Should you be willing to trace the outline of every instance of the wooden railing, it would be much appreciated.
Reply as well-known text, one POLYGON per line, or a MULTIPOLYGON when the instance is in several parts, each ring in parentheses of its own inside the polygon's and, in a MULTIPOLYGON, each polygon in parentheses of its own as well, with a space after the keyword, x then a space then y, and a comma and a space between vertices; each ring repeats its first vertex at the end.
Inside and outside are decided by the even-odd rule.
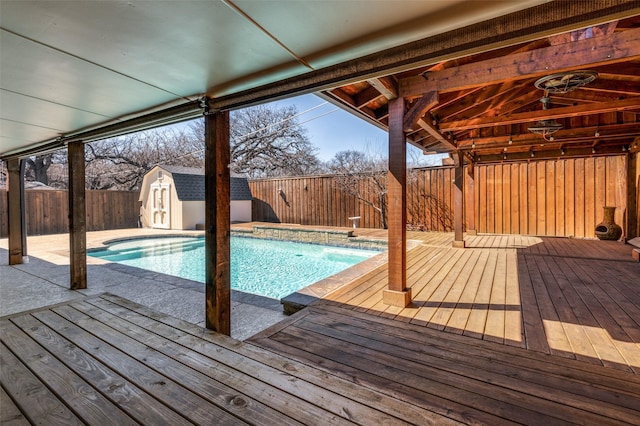
MULTIPOLYGON (((87 231, 137 227, 139 212, 138 192, 118 191, 90 191, 86 192, 87 231)), ((42 235, 68 232, 68 204, 67 191, 61 190, 25 190, 26 229, 28 235, 42 235)), ((7 193, 3 190, 0 194, 0 237, 5 238, 7 234, 7 193)))

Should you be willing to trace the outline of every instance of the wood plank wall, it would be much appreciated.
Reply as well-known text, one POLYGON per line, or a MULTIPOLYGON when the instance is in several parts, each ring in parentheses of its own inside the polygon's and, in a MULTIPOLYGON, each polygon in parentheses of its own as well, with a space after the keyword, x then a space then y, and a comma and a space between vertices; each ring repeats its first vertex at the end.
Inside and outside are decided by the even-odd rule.
MULTIPOLYGON (((516 163, 475 165, 475 185, 471 188, 469 175, 465 172, 466 198, 475 197, 475 211, 466 214, 474 214, 477 231, 483 233, 521 234, 547 236, 572 236, 582 238, 594 238, 595 225, 603 219, 603 205, 616 205, 616 223, 623 226, 627 203, 627 156, 610 156, 578 159, 562 159, 516 163)), ((320 226, 350 226, 349 216, 361 216, 359 227, 379 228, 381 223, 377 211, 338 189, 330 176, 257 180, 249 182, 253 196, 253 220, 320 226)), ((453 166, 413 170, 408 179, 407 221, 415 227, 433 231, 451 231, 453 227, 453 166)), ((367 181, 362 181, 363 187, 367 188, 367 181)))
MULTIPOLYGON (((359 227, 380 228, 382 223, 379 211, 340 189, 331 176, 310 176, 312 177, 256 180, 249 182, 253 197, 253 220, 258 221, 290 223, 318 226, 351 226, 352 222, 347 218, 360 215, 359 227)), ((409 223, 429 230, 448 231, 453 230, 453 188, 451 182, 454 170, 450 167, 413 170, 408 177, 407 214, 409 223)), ((373 184, 370 179, 364 178, 360 181, 360 192, 370 198, 374 198, 373 184)))
MULTIPOLYGON (((139 212, 138 192, 120 191, 86 191, 87 231, 91 231, 137 227, 139 212)), ((67 191, 59 190, 26 190, 25 195, 25 200, 27 235, 42 235, 68 232, 68 212, 67 191)), ((0 194, 0 238, 7 237, 7 192, 3 190, 0 194)))
POLYGON ((540 161, 524 163, 507 163, 476 166, 476 220, 478 232, 551 236, 568 236, 594 238, 595 227, 603 218, 603 206, 616 206, 615 222, 622 226, 627 204, 627 184, 626 179, 627 161, 625 156, 602 157, 540 161))

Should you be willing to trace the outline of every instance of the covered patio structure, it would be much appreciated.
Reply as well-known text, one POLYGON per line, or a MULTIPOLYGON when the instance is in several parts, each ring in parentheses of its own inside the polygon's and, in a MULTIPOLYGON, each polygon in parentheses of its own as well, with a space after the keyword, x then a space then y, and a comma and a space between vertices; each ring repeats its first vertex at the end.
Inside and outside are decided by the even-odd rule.
MULTIPOLYGON (((407 352, 420 355, 418 325, 450 326, 420 316, 431 308, 422 295, 429 283, 410 286, 406 226, 406 143, 410 143, 428 152, 449 152, 456 166, 455 231, 447 246, 424 252, 422 275, 434 273, 435 253, 475 257, 473 235, 478 229, 469 210, 500 219, 509 191, 500 200, 491 196, 492 209, 482 210, 464 191, 464 182, 497 177, 476 172, 480 165, 531 162, 543 159, 616 158, 617 169, 584 170, 570 191, 553 186, 542 203, 535 204, 541 218, 565 224, 554 200, 581 198, 586 180, 602 175, 605 187, 593 204, 617 207, 615 221, 622 226, 624 241, 637 236, 640 133, 640 8, 635 1, 550 2, 540 1, 506 2, 484 1, 377 3, 375 8, 356 2, 333 4, 322 2, 221 2, 62 2, 31 1, 2 3, 2 158, 9 172, 9 265, 21 264, 27 254, 22 180, 24 157, 67 147, 69 159, 70 290, 90 287, 87 278, 84 194, 84 143, 205 115, 206 248, 205 316, 207 329, 230 334, 230 190, 229 111, 303 93, 319 93, 389 132, 389 260, 380 285, 369 287, 376 296, 354 302, 346 288, 335 300, 292 319, 298 335, 324 327, 370 330, 383 327, 401 335, 400 340, 371 344, 370 357, 384 357, 382 371, 421 369, 421 383, 430 376, 419 366, 405 362, 407 352), (348 311, 378 310, 383 318, 368 318, 348 311), (410 310, 421 304, 425 310, 405 321, 410 310), (322 309, 348 319, 323 318, 322 309), (345 31, 328 32, 326 28, 338 25, 345 31), (403 321, 415 323, 405 329, 396 325, 403 321), (404 351, 391 351, 387 345, 402 347, 404 351), (316 316, 305 325, 303 315, 316 316)), ((410 395, 421 409, 438 415, 415 418, 485 423, 551 420, 561 423, 583 418, 606 423, 633 423, 637 418, 637 365, 628 363, 622 372, 600 364, 595 376, 577 359, 555 362, 539 354, 531 356, 538 372, 548 374, 544 385, 564 397, 558 365, 573 373, 570 386, 581 398, 563 400, 570 409, 555 417, 548 399, 535 396, 535 417, 528 417, 519 393, 501 394, 512 403, 506 412, 498 401, 493 412, 466 417, 466 406, 441 404, 419 392, 410 395)), ((559 315, 553 302, 537 300, 536 287, 550 274, 577 298, 584 297, 573 283, 573 268, 559 273, 554 268, 572 264, 557 251, 542 259, 526 257, 519 278, 530 280, 534 293, 519 301, 523 313, 546 309, 559 315)), ((314 363, 314 381, 329 370, 342 380, 358 382, 363 379, 338 363, 293 356, 299 364, 281 364, 284 370, 314 363)), ((624 347, 631 360, 638 350, 638 306, 635 298, 626 317, 613 318, 630 339, 624 347)), ((511 356, 527 358, 528 349, 481 343, 468 352, 497 353, 506 366, 511 356)), ((624 297, 600 305, 604 318, 612 318, 621 301, 637 296, 637 287, 624 283, 624 297)), ((481 394, 502 390, 487 376, 468 378, 481 394)), ((289 333, 272 330, 256 343, 287 355, 287 349, 267 340, 289 333)), ((125 305, 137 315, 110 308, 125 316, 155 316, 151 311, 106 297, 107 303, 125 305)), ((464 330, 461 337, 444 337, 443 352, 457 353, 464 344, 464 330)), ((329 406, 335 421, 361 423, 347 407, 339 413, 329 406)), ((18 322, 28 331, 31 316, 2 326, 9 341, 18 322)), ((535 333, 523 345, 535 345, 541 322, 528 324, 520 331, 535 333)), ((615 273, 634 283, 638 269, 626 265, 615 273)), ((84 305, 58 310, 85 318, 88 328, 95 322, 76 312, 94 309, 84 305)), ((376 388, 378 392, 406 403, 407 392, 376 388)), ((363 393, 347 386, 348 391, 364 402, 371 387, 363 393)), ((464 269, 468 284, 473 286, 474 269, 464 269)), ((314 406, 326 403, 324 393, 309 403, 314 406)), ((352 348, 344 347, 339 356, 348 361, 352 348)), ((519 233, 542 235, 538 228, 519 233)), ((180 340, 182 335, 173 334, 162 338, 180 340)), ((533 385, 527 396, 543 390, 533 385)), ((596 250, 591 254, 600 261, 604 255, 596 250)), ((507 273, 504 288, 514 283, 507 273)), ((475 411, 485 403, 475 399, 475 411)), ((395 406, 392 416, 405 411, 395 406)), ((487 261, 493 254, 477 254, 487 261)), ((164 326, 146 323, 156 330, 164 326)))

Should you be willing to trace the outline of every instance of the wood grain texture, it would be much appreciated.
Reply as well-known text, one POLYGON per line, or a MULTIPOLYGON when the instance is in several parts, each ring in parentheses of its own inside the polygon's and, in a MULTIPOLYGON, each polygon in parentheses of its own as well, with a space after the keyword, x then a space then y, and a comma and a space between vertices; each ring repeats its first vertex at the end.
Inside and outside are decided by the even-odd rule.
POLYGON ((87 289, 86 241, 86 211, 85 164, 84 143, 81 141, 68 144, 69 186, 68 209, 69 213, 68 220, 69 227, 70 271, 70 289, 87 289))
POLYGON ((205 194, 209 194, 205 198, 205 306, 206 327, 230 336, 231 320, 231 288, 230 253, 230 172, 229 111, 205 115, 205 194))
POLYGON ((323 304, 311 308, 303 315, 295 317, 283 327, 264 332, 250 340, 254 344, 311 366, 321 365, 327 373, 366 386, 407 402, 464 423, 501 424, 516 422, 525 424, 556 423, 633 424, 640 413, 637 403, 640 381, 636 375, 599 366, 591 366, 575 360, 553 358, 521 348, 506 346, 357 312, 332 304, 323 304))
MULTIPOLYGON (((112 229, 132 228, 137 227, 139 214, 139 192, 119 191, 110 191, 87 190, 85 199, 86 207, 86 223, 87 231, 94 231, 112 229)), ((68 208, 67 191, 61 190, 46 190, 30 189, 25 191, 25 218, 28 235, 44 235, 68 232, 68 208)), ((6 191, 0 191, 0 238, 7 237, 7 195, 6 191)))
POLYGON ((637 331, 640 324, 640 298, 637 294, 637 284, 640 277, 640 264, 633 262, 625 245, 613 242, 514 235, 482 235, 465 237, 466 250, 446 247, 454 239, 452 234, 410 233, 409 237, 422 243, 407 253, 407 284, 412 290, 413 300, 411 305, 399 310, 387 307, 382 302, 381 290, 386 286, 386 265, 350 283, 318 304, 338 305, 359 312, 511 346, 522 347, 564 358, 579 359, 583 362, 631 372, 639 372, 640 337, 637 331), (437 235, 448 237, 444 241, 437 235))
POLYGON ((3 424, 74 424, 102 425, 109 424, 271 424, 294 425, 323 423, 330 425, 371 424, 457 424, 452 418, 352 381, 324 371, 321 366, 312 366, 202 328, 113 295, 104 295, 2 319, 0 354, 3 367, 0 373, 3 424))
MULTIPOLYGON (((616 206, 616 222, 622 226, 626 224, 623 217, 628 208, 627 186, 619 184, 628 167, 625 155, 574 159, 560 159, 522 163, 487 164, 474 166, 474 180, 467 176, 464 189, 467 208, 464 223, 465 231, 470 224, 482 233, 524 234, 546 236, 568 236, 580 238, 595 238, 595 224, 602 219, 602 206, 609 204, 616 206)), ((359 226, 365 228, 380 228, 379 214, 371 207, 339 189, 330 176, 313 177, 259 180, 250 182, 253 198, 253 219, 257 221, 292 223, 319 226, 350 226, 349 216, 361 216, 359 226), (286 188, 288 198, 294 200, 310 200, 285 204, 277 192, 280 187, 286 188), (326 211, 327 206, 340 206, 326 211)), ((409 171, 407 183, 407 223, 414 228, 432 231, 454 231, 454 167, 441 167, 409 171)), ((366 179, 362 178, 361 187, 366 188, 366 179)))

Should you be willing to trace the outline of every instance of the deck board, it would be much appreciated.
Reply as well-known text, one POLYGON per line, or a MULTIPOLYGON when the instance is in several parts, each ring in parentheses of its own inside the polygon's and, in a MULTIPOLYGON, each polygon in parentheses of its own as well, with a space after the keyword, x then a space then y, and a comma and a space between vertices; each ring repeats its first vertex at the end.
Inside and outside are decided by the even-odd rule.
POLYGON ((640 407, 637 403, 640 393, 640 379, 637 375, 601 366, 592 366, 579 361, 554 357, 527 350, 405 323, 347 309, 337 303, 327 303, 307 308, 305 313, 294 318, 284 327, 266 331, 250 339, 251 343, 287 356, 311 366, 320 366, 329 374, 359 383, 440 413, 446 406, 454 420, 467 423, 498 424, 517 422, 525 424, 563 424, 576 422, 584 424, 634 424, 640 416, 640 407))
POLYGON ((316 424, 320 421, 329 425, 364 424, 419 424, 418 419, 428 419, 431 424, 455 424, 451 418, 389 396, 376 390, 327 374, 318 367, 311 367, 282 356, 204 329, 115 296, 103 295, 2 318, 0 357, 3 366, 0 378, 3 406, 3 424, 82 424, 99 425, 148 424, 316 424))
POLYGON ((615 242, 548 237, 479 235, 466 237, 467 249, 451 248, 448 234, 439 237, 430 233, 413 234, 419 245, 407 253, 407 281, 413 295, 412 303, 406 308, 391 307, 382 303, 382 291, 387 285, 387 267, 382 267, 316 303, 335 302, 343 304, 345 308, 399 321, 541 352, 638 373, 640 369, 640 265, 632 260, 626 245, 615 242))
POLYGON ((30 425, 30 424, 21 412, 14 402, 4 390, 5 389, 0 388, 0 407, 2 407, 0 411, 0 424, 10 426, 17 426, 30 425))

